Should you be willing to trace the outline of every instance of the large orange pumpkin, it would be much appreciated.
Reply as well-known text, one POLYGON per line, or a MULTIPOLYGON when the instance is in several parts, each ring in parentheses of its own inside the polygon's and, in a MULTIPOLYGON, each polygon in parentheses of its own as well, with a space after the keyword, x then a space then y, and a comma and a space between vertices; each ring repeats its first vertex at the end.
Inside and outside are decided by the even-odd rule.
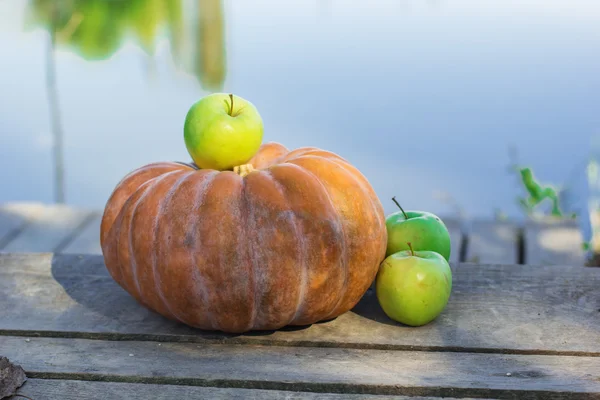
POLYGON ((263 145, 250 163, 254 169, 243 168, 230 171, 200 170, 184 163, 166 162, 149 164, 130 173, 117 186, 106 204, 101 226, 101 244, 106 266, 114 280, 142 304, 167 317, 201 329, 238 333, 251 330, 277 329, 287 325, 304 325, 336 317, 354 307, 371 284, 385 255, 387 236, 382 205, 368 182, 359 171, 338 155, 315 148, 302 148, 291 152, 277 142, 263 145))

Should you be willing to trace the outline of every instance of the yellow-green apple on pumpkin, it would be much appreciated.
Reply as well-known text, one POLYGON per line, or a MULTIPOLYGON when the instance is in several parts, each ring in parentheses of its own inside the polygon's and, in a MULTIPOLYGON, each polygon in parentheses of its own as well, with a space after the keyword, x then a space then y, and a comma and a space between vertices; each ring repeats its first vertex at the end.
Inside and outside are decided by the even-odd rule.
POLYGON ((256 107, 250 102, 234 94, 213 93, 202 98, 191 106, 186 116, 184 126, 184 139, 187 149, 195 164, 201 169, 229 170, 236 166, 243 165, 255 155, 261 145, 263 137, 263 121, 256 107))

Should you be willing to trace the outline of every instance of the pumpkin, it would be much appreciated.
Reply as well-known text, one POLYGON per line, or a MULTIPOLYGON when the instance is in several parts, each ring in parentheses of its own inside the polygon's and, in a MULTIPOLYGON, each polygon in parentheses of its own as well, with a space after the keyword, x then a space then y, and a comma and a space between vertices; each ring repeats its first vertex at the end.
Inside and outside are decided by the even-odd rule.
POLYGON ((101 222, 101 245, 105 264, 113 279, 140 303, 166 317, 200 329, 239 333, 252 330, 271 330, 290 325, 307 325, 334 318, 354 307, 373 282, 386 251, 387 235, 382 205, 368 182, 356 168, 334 153, 310 147, 289 151, 278 143, 264 143, 248 164, 230 171, 201 170, 190 164, 171 162, 157 162, 136 169, 119 182, 107 202, 101 222))

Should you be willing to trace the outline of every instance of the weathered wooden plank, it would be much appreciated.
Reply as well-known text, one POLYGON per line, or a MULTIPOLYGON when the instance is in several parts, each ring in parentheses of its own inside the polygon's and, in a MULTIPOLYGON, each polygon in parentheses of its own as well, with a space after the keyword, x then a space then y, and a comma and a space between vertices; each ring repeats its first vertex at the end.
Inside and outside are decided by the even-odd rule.
POLYGON ((533 265, 560 265, 583 266, 585 263, 585 252, 583 248, 583 237, 576 220, 569 220, 557 221, 548 220, 546 221, 531 221, 526 224, 525 229, 525 263, 533 265))
POLYGON ((442 400, 438 397, 418 397, 324 393, 297 392, 291 391, 205 387, 192 386, 107 382, 64 380, 29 379, 18 393, 34 399, 58 400, 157 400, 196 399, 227 400, 279 400, 283 399, 292 400, 430 400, 442 400))
POLYGON ((76 236, 73 240, 68 243, 61 251, 63 253, 94 254, 102 254, 100 243, 100 227, 102 216, 100 213, 96 213, 94 217, 89 222, 76 236))
POLYGON ((20 227, 26 223, 24 219, 17 215, 3 208, 0 208, 0 250, 3 245, 6 242, 10 239, 9 235, 10 236, 14 235, 20 227))
POLYGON ((38 209, 36 213, 29 216, 29 222, 21 232, 4 246, 3 251, 8 252, 48 252, 53 251, 71 236, 75 234, 77 229, 86 222, 91 215, 89 211, 79 209, 75 209, 64 205, 59 205, 43 206, 40 211, 39 206, 33 205, 38 209))
POLYGON ((8 203, 0 205, 0 250, 15 236, 29 221, 40 213, 43 208, 43 205, 36 203, 8 203))
POLYGON ((147 340, 281 344, 297 346, 337 346, 386 349, 445 349, 462 351, 474 349, 501 352, 551 354, 558 352, 566 354, 600 354, 600 290, 600 269, 541 266, 537 267, 460 264, 454 267, 453 292, 446 310, 431 324, 418 328, 406 327, 387 318, 379 306, 373 292, 368 292, 353 310, 333 320, 306 327, 235 335, 224 335, 196 330, 163 318, 140 305, 114 282, 106 270, 101 256, 85 256, 38 254, 0 254, 0 334, 34 334, 118 339, 123 337, 147 340))
POLYGON ((477 263, 510 264, 514 264, 518 263, 518 229, 515 224, 508 222, 478 220, 474 220, 471 225, 468 235, 467 254, 465 261, 477 263))
POLYGON ((451 243, 451 247, 450 262, 456 263, 460 261, 460 257, 462 238, 461 224, 458 220, 450 218, 443 218, 443 221, 449 231, 451 243))
POLYGON ((135 383, 168 383, 192 385, 318 392, 356 393, 423 396, 504 397, 566 398, 565 394, 600 394, 600 357, 517 355, 474 353, 397 351, 275 346, 144 342, 51 338, 31 338, 0 336, 0 346, 10 359, 21 365, 31 378, 52 378, 121 381, 135 383))

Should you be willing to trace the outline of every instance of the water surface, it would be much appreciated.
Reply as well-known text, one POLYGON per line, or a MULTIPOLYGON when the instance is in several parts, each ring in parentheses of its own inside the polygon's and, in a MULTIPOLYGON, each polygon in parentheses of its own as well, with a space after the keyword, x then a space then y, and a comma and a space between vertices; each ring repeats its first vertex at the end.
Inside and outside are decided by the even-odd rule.
MULTIPOLYGON (((183 121, 190 104, 212 91, 233 92, 255 103, 265 122, 265 141, 278 141, 289 147, 316 146, 338 153, 356 165, 370 181, 389 213, 396 209, 390 198, 395 195, 407 209, 424 209, 446 215, 455 212, 454 202, 471 217, 491 217, 498 208, 512 217, 522 215, 514 199, 523 193, 514 175, 508 173, 509 147, 516 146, 519 161, 533 168, 540 181, 560 185, 566 182, 572 189, 572 207, 585 207, 585 166, 591 139, 600 132, 600 4, 595 0, 536 0, 336 1, 181 1, 160 27, 152 10, 136 18, 140 34, 126 36, 114 50, 99 39, 87 38, 85 51, 59 42, 54 51, 57 97, 64 141, 66 203, 101 209, 117 182, 132 169, 157 160, 189 160, 182 138, 183 121), (204 21, 204 27, 198 28, 199 17, 215 10, 222 10, 204 21)), ((0 202, 23 200, 54 202, 53 135, 47 91, 48 26, 32 23, 27 15, 36 7, 44 14, 44 1, 1 0, 0 6, 0 202)))

